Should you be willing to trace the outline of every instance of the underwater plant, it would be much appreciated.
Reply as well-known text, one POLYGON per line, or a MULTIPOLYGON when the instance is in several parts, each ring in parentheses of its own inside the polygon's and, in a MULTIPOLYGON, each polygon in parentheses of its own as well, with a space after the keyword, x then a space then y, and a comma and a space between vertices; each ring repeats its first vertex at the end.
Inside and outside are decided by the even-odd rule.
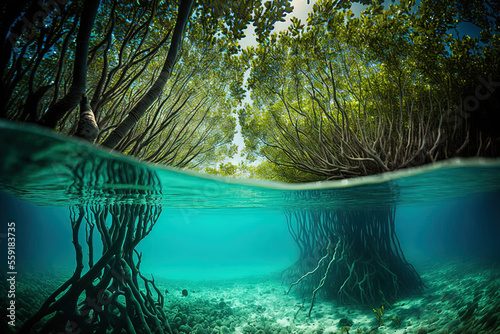
POLYGON ((341 328, 341 332, 344 333, 350 334, 349 333, 350 327, 346 326, 344 326, 341 328))
POLYGON ((384 311, 384 306, 382 306, 378 308, 373 308, 373 311, 376 316, 377 320, 378 321, 380 326, 382 326, 384 325, 382 315, 383 317, 384 311))

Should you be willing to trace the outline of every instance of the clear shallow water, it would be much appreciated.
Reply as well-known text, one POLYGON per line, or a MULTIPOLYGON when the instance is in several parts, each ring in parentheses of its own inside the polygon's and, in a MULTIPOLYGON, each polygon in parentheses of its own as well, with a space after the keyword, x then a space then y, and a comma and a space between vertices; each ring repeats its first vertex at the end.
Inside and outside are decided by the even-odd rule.
MULTIPOLYGON (((292 184, 255 180, 238 180, 214 177, 141 163, 127 157, 103 150, 71 138, 63 137, 40 128, 1 122, 0 127, 0 141, 9 144, 0 146, 0 188, 3 192, 2 201, 4 220, 25 220, 27 249, 20 251, 40 267, 56 267, 63 263, 71 267, 74 261, 72 254, 71 231, 68 219, 68 206, 85 203, 155 203, 161 206, 163 211, 152 233, 141 242, 138 248, 145 253, 143 269, 166 277, 189 278, 229 278, 262 273, 279 272, 292 264, 298 256, 298 250, 287 229, 284 211, 297 209, 319 209, 367 210, 391 206, 396 206, 396 226, 400 231, 412 231, 398 234, 408 253, 425 257, 430 254, 423 249, 444 243, 431 239, 455 233, 460 226, 470 224, 469 230, 487 224, 500 225, 497 203, 500 191, 500 160, 477 159, 444 161, 438 164, 370 177, 340 181, 299 184, 292 184), (111 172, 101 169, 83 183, 76 181, 74 169, 87 161, 86 174, 92 174, 92 167, 110 161, 119 161, 121 170, 138 168, 154 172, 158 179, 151 184, 134 181, 135 173, 128 183, 104 176, 111 172), (416 236, 427 234, 427 241, 416 236)), ((478 245, 483 244, 469 234, 464 241, 440 247, 459 249, 461 244, 470 243, 478 245)))
MULTIPOLYGON (((272 182, 222 179, 146 164, 40 129, 1 122, 0 127, 0 147, 0 217, 4 222, 15 221, 17 226, 18 266, 28 272, 32 270, 73 272, 75 263, 68 206, 92 203, 105 204, 152 203, 163 208, 160 217, 150 234, 136 247, 143 254, 141 272, 170 280, 213 280, 242 279, 248 276, 273 275, 279 279, 279 274, 297 261, 299 250, 287 227, 285 212, 293 210, 344 210, 359 212, 391 207, 395 208, 396 231, 407 259, 420 271, 430 265, 444 267, 449 261, 486 260, 488 265, 500 263, 500 160, 474 159, 464 160, 456 159, 433 165, 370 177, 336 182, 326 182, 295 185, 272 182), (113 173, 126 175, 120 178, 113 177, 113 173)), ((0 237, 5 234, 6 223, 2 223, 0 237)), ((85 233, 82 229, 80 239, 84 241, 85 233)))

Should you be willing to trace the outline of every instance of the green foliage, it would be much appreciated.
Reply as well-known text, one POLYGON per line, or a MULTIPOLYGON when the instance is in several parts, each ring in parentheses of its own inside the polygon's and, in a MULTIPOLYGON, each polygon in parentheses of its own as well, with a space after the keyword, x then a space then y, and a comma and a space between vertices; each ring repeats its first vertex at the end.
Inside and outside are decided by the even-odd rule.
MULTIPOLYGON (((221 170, 223 174, 240 174, 286 181, 306 181, 349 177, 377 173, 432 161, 460 154, 473 155, 486 149, 491 156, 495 154, 498 132, 493 121, 499 104, 494 97, 481 101, 474 113, 463 112, 464 98, 476 95, 479 78, 498 81, 500 70, 499 4, 492 1, 462 1, 402 0, 391 3, 380 1, 358 1, 366 6, 358 17, 350 8, 353 1, 318 0, 305 23, 293 17, 287 31, 275 33, 273 26, 293 10, 289 0, 260 1, 232 1, 208 0, 195 3, 185 36, 181 55, 163 94, 119 144, 118 150, 146 160, 178 166, 202 169, 220 162, 236 151, 231 145, 236 125, 234 115, 236 109, 245 139, 247 162, 240 172, 221 170), (254 26, 259 46, 241 50, 238 42, 250 24, 254 26), (479 36, 459 35, 459 26, 466 22, 479 29, 479 36), (252 104, 239 107, 247 88, 251 91, 252 104), (251 72, 245 88, 243 75, 248 68, 251 72), (411 137, 418 132, 426 134, 420 138, 411 137), (440 148, 445 141, 449 151, 440 148), (263 159, 269 161, 256 166, 263 159)), ((170 0, 154 1, 119 0, 102 0, 91 37, 87 77, 88 93, 101 130, 100 143, 121 122, 152 86, 160 71, 172 37, 171 32, 177 19, 178 3, 170 0)), ((44 20, 43 27, 26 29, 21 33, 19 24, 1 23, 3 31, 20 33, 12 49, 7 42, 1 50, 5 64, 2 74, 1 116, 18 121, 36 121, 67 92, 72 82, 75 47, 81 3, 69 2, 44 20)), ((65 115, 59 131, 71 134, 76 129, 77 109, 65 115)), ((3 13, 15 17, 35 9, 34 4, 18 5, 15 13, 3 13)))
MULTIPOLYGON (((197 167, 222 160, 236 149, 230 148, 235 127, 232 111, 244 97, 242 64, 235 55, 239 49, 238 41, 249 24, 254 24, 257 37, 261 41, 267 40, 276 22, 283 21, 286 14, 292 11, 289 0, 261 1, 231 1, 210 0, 195 3, 191 15, 178 64, 160 99, 156 101, 116 147, 120 151, 147 160, 182 167, 197 167)), ((171 33, 177 20, 178 1, 102 0, 91 36, 87 76, 88 95, 92 97, 91 104, 101 130, 99 142, 103 142, 153 85, 160 72, 172 38, 171 33)), ((71 84, 75 54, 75 43, 81 4, 71 2, 61 8, 61 12, 49 17, 44 28, 21 35, 13 53, 9 48, 2 49, 8 67, 2 73, 2 116, 17 121, 37 121, 47 109, 66 94, 71 84)), ((58 130, 69 134, 73 132, 77 121, 77 110, 73 110, 64 117, 58 130)), ((20 14, 31 9, 32 5, 15 7, 20 14)))
MULTIPOLYGON (((241 59, 251 71, 248 84, 253 102, 239 111, 239 119, 245 139, 247 160, 255 161, 259 156, 276 165, 285 179, 287 171, 294 169, 309 176, 300 175, 301 180, 342 178, 373 174, 434 161, 456 155, 495 154, 496 148, 489 146, 490 152, 481 151, 483 141, 496 141, 493 133, 471 128, 460 111, 463 106, 463 99, 477 87, 476 77, 499 74, 500 58, 492 21, 482 18, 492 7, 475 5, 478 12, 470 18, 458 2, 448 1, 445 6, 433 1, 422 1, 417 5, 413 0, 405 0, 385 5, 381 1, 370 3, 357 18, 347 4, 326 0, 320 0, 314 6, 305 24, 294 18, 288 30, 270 36, 270 42, 243 51, 241 59), (470 20, 483 27, 479 39, 449 34, 462 20, 470 20), (477 137, 471 138, 471 132, 477 133, 477 137)), ((493 114, 491 110, 485 112, 485 120, 493 114)))

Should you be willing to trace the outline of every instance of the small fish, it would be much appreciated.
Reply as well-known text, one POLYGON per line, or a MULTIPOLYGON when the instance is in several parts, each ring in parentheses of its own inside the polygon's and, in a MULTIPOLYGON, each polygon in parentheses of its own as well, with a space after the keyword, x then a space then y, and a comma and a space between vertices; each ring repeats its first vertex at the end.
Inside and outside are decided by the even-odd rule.
POLYGON ((165 290, 165 294, 168 294, 169 292, 166 288, 165 290))
POLYGON ((188 291, 185 289, 183 290, 182 291, 182 295, 185 297, 189 296, 188 295, 188 291))

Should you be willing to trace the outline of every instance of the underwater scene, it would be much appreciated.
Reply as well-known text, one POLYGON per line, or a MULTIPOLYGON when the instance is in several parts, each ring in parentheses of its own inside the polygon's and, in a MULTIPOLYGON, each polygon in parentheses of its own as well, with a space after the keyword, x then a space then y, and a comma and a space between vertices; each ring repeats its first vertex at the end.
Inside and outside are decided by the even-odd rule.
POLYGON ((426 166, 368 177, 294 185, 270 181, 253 181, 214 177, 148 164, 31 126, 0 123, 0 145, 1 269, 0 295, 3 332, 35 333, 239 333, 252 334, 275 333, 338 333, 500 333, 500 159, 453 159, 426 166))

